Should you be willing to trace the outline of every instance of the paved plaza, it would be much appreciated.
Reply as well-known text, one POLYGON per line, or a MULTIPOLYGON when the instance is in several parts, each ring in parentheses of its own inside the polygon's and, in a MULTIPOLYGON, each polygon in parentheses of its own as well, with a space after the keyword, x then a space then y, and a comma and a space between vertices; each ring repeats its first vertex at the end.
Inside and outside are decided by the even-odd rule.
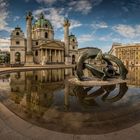
POLYGON ((60 133, 52 131, 38 127, 23 120, 7 109, 4 105, 0 103, 0 139, 3 140, 116 140, 120 139, 125 140, 123 139, 130 140, 139 140, 140 138, 140 124, 138 124, 132 127, 116 132, 107 134, 99 135, 77 135, 60 133))

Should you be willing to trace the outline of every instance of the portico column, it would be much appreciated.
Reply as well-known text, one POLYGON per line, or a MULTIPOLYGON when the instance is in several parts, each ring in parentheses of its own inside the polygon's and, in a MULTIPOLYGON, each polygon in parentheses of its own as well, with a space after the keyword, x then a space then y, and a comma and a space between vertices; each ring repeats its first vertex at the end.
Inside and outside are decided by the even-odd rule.
POLYGON ((49 54, 50 62, 52 62, 51 57, 51 48, 49 54))
POLYGON ((64 51, 62 51, 62 62, 64 62, 64 51))
POLYGON ((39 48, 38 53, 39 51, 39 55, 38 59, 39 57, 39 62, 41 62, 41 56, 40 58, 41 54, 41 50, 39 48))
POLYGON ((62 63, 62 49, 60 52, 61 60, 62 63))
POLYGON ((41 64, 43 60, 43 49, 41 49, 41 64))
POLYGON ((59 62, 61 62, 61 60, 60 49, 58 52, 59 62))
POLYGON ((56 49, 55 51, 55 62, 57 62, 56 49))
POLYGON ((61 49, 61 62, 63 62, 63 58, 62 55, 63 51, 61 49))
POLYGON ((48 53, 47 52, 48 50, 46 48, 45 53, 46 62, 48 62, 48 53))

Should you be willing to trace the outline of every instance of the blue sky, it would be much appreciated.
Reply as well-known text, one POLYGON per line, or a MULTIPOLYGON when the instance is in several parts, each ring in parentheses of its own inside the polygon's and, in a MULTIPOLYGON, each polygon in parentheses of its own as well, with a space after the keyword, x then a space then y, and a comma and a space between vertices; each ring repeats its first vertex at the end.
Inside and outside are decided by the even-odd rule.
POLYGON ((113 42, 126 43, 136 43, 140 42, 140 0, 0 0, 0 48, 8 48, 10 40, 9 41, 11 31, 15 26, 19 25, 26 34, 26 28, 25 30, 26 25, 25 20, 27 10, 28 11, 32 11, 35 20, 37 16, 40 12, 44 13, 46 18, 49 19, 53 26, 55 31, 55 39, 63 40, 63 21, 65 17, 70 19, 71 23, 70 33, 75 34, 77 37, 79 45, 79 48, 86 47, 96 47, 100 48, 104 51, 108 51, 111 47, 113 42))

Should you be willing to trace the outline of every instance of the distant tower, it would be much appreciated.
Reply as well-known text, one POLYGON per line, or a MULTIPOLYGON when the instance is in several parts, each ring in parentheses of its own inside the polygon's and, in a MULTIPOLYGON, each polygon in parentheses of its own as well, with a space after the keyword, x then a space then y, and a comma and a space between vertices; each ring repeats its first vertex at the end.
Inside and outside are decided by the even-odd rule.
POLYGON ((27 53, 30 54, 32 53, 32 18, 33 20, 32 13, 30 12, 28 12, 26 18, 26 24, 27 38, 27 53))
POLYGON ((63 24, 64 28, 64 36, 65 50, 65 63, 68 64, 69 62, 69 31, 70 23, 68 19, 65 19, 64 22, 64 26, 63 24))
POLYGON ((69 37, 69 54, 71 57, 71 64, 75 64, 77 61, 78 55, 77 51, 78 47, 78 44, 77 39, 75 35, 71 34, 69 37))
POLYGON ((25 41, 25 37, 23 32, 20 27, 17 26, 12 32, 10 38, 11 42, 10 47, 10 64, 13 65, 24 65, 25 63, 25 45, 26 47, 25 41))
POLYGON ((71 34, 69 37, 69 50, 77 50, 78 48, 78 44, 77 39, 75 35, 71 34))

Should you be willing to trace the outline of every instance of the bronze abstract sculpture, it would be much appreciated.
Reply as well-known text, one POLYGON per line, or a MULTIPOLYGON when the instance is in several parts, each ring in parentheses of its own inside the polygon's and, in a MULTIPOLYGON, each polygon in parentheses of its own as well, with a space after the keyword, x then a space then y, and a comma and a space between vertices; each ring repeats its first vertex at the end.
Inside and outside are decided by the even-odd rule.
POLYGON ((86 51, 79 57, 78 62, 76 68, 76 74, 79 80, 83 81, 86 80, 84 76, 84 72, 83 71, 84 69, 88 69, 92 74, 95 77, 100 79, 105 80, 108 78, 112 78, 118 76, 123 80, 127 79, 126 78, 126 76, 128 72, 124 65, 122 61, 116 57, 110 54, 106 53, 103 54, 101 50, 97 48, 88 48, 87 51, 86 51), (100 70, 98 69, 94 66, 85 62, 87 59, 91 59, 103 61, 102 60, 106 63, 106 66, 102 69, 104 70, 100 70), (118 65, 119 71, 119 72, 116 71, 113 65, 113 63, 115 63, 117 67, 118 65))

